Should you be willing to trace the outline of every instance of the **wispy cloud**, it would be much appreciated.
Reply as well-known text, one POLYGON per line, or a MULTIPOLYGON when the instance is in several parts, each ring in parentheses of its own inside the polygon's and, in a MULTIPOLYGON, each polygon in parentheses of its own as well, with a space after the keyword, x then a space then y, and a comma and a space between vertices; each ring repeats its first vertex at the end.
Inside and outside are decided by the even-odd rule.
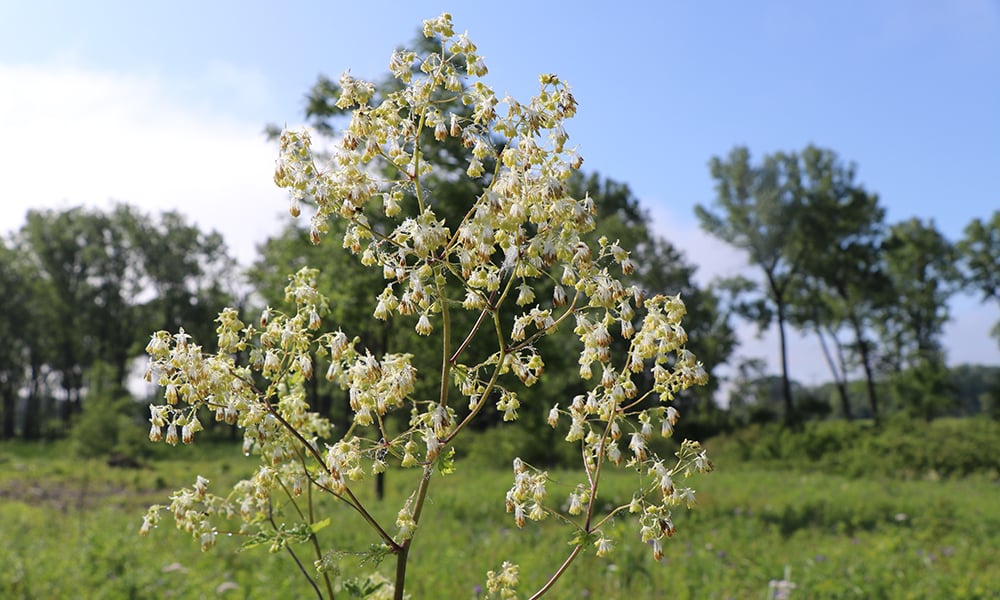
POLYGON ((251 259, 255 243, 277 229, 284 196, 270 181, 275 150, 261 135, 262 123, 240 122, 195 101, 183 103, 173 86, 158 77, 138 77, 64 66, 49 67, 0 65, 0 163, 5 174, 0 180, 0 231, 10 231, 22 225, 27 209, 87 205, 106 206, 112 201, 125 201, 150 211, 179 210, 206 228, 219 230, 242 260, 251 259))

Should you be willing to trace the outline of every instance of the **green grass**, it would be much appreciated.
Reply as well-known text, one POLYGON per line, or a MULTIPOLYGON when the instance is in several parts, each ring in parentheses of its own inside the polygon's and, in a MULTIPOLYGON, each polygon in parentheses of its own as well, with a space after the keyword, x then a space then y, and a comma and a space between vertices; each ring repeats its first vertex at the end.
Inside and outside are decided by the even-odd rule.
MULTIPOLYGON (((762 468, 751 463, 722 462, 712 474, 697 479, 698 508, 676 513, 677 536, 666 544, 666 558, 657 564, 628 521, 616 522, 617 549, 608 560, 582 554, 549 598, 767 598, 769 581, 782 578, 787 567, 796 587, 791 598, 996 598, 1000 585, 1000 484, 983 475, 942 481, 846 477, 822 473, 762 468)), ((146 505, 165 501, 174 488, 191 484, 197 472, 212 479, 213 488, 250 474, 254 462, 239 455, 238 447, 179 448, 142 470, 123 470, 69 457, 65 446, 0 445, 0 592, 1 598, 215 598, 309 597, 311 591, 286 554, 257 549, 237 554, 238 539, 222 538, 214 550, 202 554, 196 542, 172 527, 168 518, 145 539, 136 534, 146 505)), ((522 592, 536 590, 570 551, 567 530, 550 520, 518 530, 503 509, 504 492, 510 485, 510 472, 460 462, 458 474, 434 481, 413 550, 408 589, 413 598, 474 598, 488 571, 508 559, 521 565, 522 592)), ((348 550, 363 551, 373 540, 360 522, 339 507, 333 514, 335 524, 320 533, 348 550)), ((378 515, 392 517, 413 485, 415 474, 391 472, 386 502, 374 503, 369 483, 358 488, 378 515)), ((607 476, 602 498, 611 502, 631 497, 629 475, 607 476)), ((559 470, 553 479, 571 486, 579 475, 559 470)), ((353 558, 344 559, 344 573, 354 573, 353 558)), ((380 569, 389 574, 389 560, 380 569)))

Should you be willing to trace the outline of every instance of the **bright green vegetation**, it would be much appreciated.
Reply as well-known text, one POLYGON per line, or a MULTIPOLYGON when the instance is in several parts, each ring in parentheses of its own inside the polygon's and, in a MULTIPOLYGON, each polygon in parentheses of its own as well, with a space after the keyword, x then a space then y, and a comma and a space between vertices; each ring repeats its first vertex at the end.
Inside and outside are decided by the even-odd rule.
MULTIPOLYGON (((698 506, 694 512, 676 514, 677 536, 668 544, 662 565, 654 562, 648 549, 626 527, 610 561, 586 554, 575 563, 550 598, 600 597, 765 598, 770 580, 781 579, 787 567, 796 586, 792 598, 992 598, 1000 586, 1000 507, 997 477, 979 474, 960 479, 851 478, 827 473, 727 460, 711 475, 697 478, 698 506)), ((0 449, 0 598, 88 597, 93 598, 232 598, 310 597, 311 591, 285 552, 272 555, 261 547, 237 554, 239 539, 222 537, 214 550, 201 554, 197 542, 171 527, 160 527, 145 539, 136 534, 146 505, 166 501, 171 489, 190 484, 194 471, 208 476, 216 489, 251 472, 254 460, 241 458, 236 447, 179 448, 141 470, 113 469, 99 462, 72 459, 66 447, 5 444, 0 449)), ((503 494, 510 484, 509 468, 483 467, 473 460, 459 463, 460 476, 435 480, 410 569, 409 590, 414 598, 474 598, 488 570, 507 558, 521 564, 522 592, 537 589, 570 550, 564 531, 547 522, 518 531, 503 510, 503 494)), ((359 520, 334 517, 333 525, 321 531, 360 553, 370 544, 359 520)), ((414 482, 390 476, 383 505, 370 501, 376 514, 391 513, 414 482)), ((634 485, 628 476, 615 473, 604 482, 603 495, 610 502, 626 501, 634 485)), ((553 479, 568 486, 577 481, 574 472, 553 472, 553 479)), ((371 484, 360 490, 371 497, 371 484)))

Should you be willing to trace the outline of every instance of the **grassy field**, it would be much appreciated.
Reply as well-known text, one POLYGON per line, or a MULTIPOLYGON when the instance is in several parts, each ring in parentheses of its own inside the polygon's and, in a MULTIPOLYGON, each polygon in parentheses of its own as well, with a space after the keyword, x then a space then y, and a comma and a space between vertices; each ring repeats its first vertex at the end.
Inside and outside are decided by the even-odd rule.
MULTIPOLYGON (((769 598, 769 582, 787 577, 795 585, 791 598, 999 598, 1000 584, 1000 486, 993 475, 974 475, 959 479, 850 478, 822 473, 722 462, 714 473, 696 480, 700 504, 693 512, 676 514, 677 536, 666 545, 666 557, 657 564, 626 522, 617 524, 618 545, 609 560, 583 554, 549 598, 769 598)), ((221 484, 246 476, 253 466, 235 447, 179 448, 143 469, 112 469, 100 462, 73 459, 64 446, 0 445, 0 598, 309 598, 311 591, 285 553, 271 554, 260 548, 238 554, 239 540, 224 537, 208 554, 166 521, 146 539, 136 533, 146 505, 164 501, 174 488, 189 485, 198 472, 221 484)), ((503 508, 503 496, 510 483, 510 472, 459 462, 459 474, 433 482, 428 508, 414 547, 408 589, 414 598, 476 598, 488 570, 509 559, 521 565, 522 592, 534 591, 569 552, 566 530, 549 521, 517 531, 503 508)), ((323 534, 335 535, 343 547, 364 550, 372 541, 359 523, 340 510, 323 534)), ((380 515, 394 515, 413 480, 390 472, 387 500, 373 509, 380 515)), ((615 502, 630 497, 630 477, 608 477, 603 497, 615 502)), ((576 481, 574 473, 553 472, 553 480, 576 481)), ((350 574, 353 559, 347 557, 343 568, 350 574)))

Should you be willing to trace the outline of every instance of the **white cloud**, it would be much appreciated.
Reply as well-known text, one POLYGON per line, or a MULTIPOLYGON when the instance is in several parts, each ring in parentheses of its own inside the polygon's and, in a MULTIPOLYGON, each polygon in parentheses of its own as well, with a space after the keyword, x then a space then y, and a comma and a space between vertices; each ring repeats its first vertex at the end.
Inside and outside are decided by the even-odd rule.
POLYGON ((106 207, 113 201, 128 202, 149 211, 178 210, 206 229, 218 229, 242 262, 253 258, 254 245, 278 229, 285 196, 270 180, 276 151, 261 135, 262 123, 240 122, 181 102, 168 82, 156 77, 137 77, 64 66, 47 67, 0 65, 0 163, 5 174, 0 180, 0 231, 19 229, 29 208, 65 208, 78 205, 106 207))

